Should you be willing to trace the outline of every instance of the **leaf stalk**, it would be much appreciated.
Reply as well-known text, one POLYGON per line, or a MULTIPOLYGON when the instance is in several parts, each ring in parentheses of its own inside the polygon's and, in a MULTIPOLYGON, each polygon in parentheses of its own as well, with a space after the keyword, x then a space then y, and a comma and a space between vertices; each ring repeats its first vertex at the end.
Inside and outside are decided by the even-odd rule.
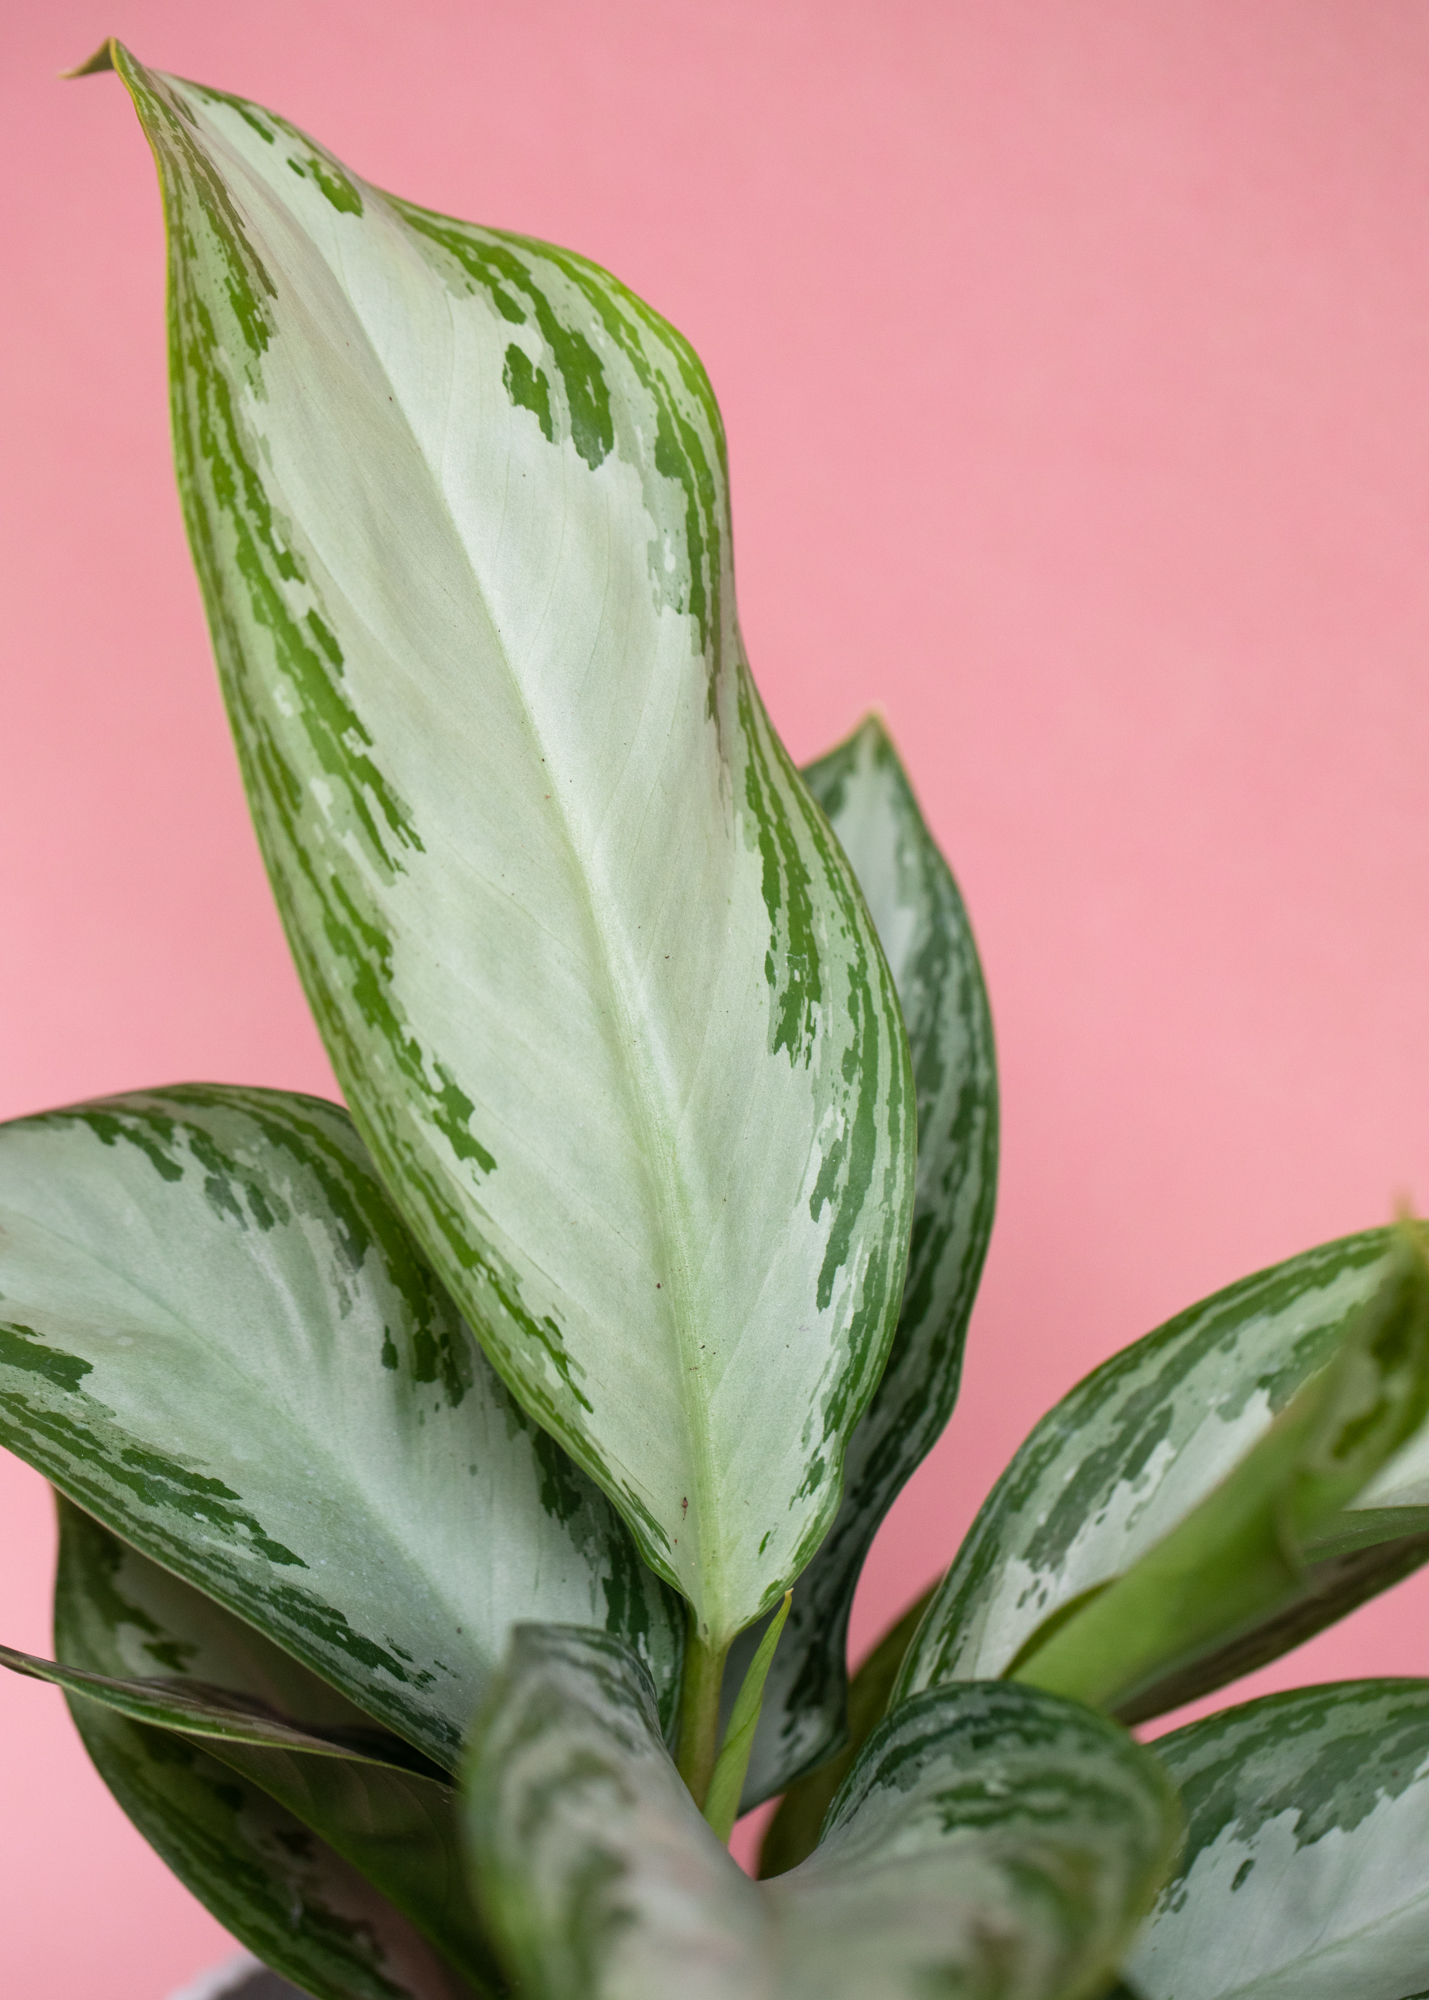
POLYGON ((714 1648, 702 1637, 694 1610, 689 1613, 682 1683, 677 1768, 697 1807, 704 1808, 717 1756, 721 1689, 729 1642, 714 1648))

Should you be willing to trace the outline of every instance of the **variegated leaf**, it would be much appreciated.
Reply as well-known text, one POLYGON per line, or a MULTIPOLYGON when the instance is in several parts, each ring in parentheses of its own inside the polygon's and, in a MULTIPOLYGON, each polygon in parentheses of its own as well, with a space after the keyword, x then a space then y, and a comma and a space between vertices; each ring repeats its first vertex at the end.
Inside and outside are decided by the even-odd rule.
POLYGON ((786 1873, 814 1851, 827 1812, 871 1733, 884 1716, 904 1658, 933 1595, 931 1588, 902 1615, 868 1654, 850 1680, 847 1705, 849 1741, 841 1752, 790 1786, 769 1823, 762 1840, 758 1873, 762 1879, 786 1873))
POLYGON ((1127 1963, 1127 1982, 1146 2000, 1396 2000, 1422 1993, 1429 1978, 1429 1680, 1379 1680, 1298 1689, 1233 1708, 1160 1739, 1153 1746, 1182 1791, 1189 1827, 1184 1851, 1127 1963))
POLYGON ((70 1697, 71 1714, 91 1759, 121 1807, 177 1877, 236 1938, 315 2000, 497 2000, 497 1989, 480 1989, 461 1979, 373 1885, 271 1797, 189 1739, 131 1721, 95 1703, 70 1697))
POLYGON ((684 1591, 713 1650, 780 1596, 822 1539, 838 1506, 845 1444, 883 1370, 906 1258, 916 1119, 895 989, 848 866, 769 725, 745 664, 735 616, 723 435, 708 381, 686 342, 611 277, 574 254, 438 216, 383 195, 262 108, 148 72, 113 48, 159 163, 169 228, 173 417, 184 507, 258 832, 306 988, 355 1117, 406 1217, 518 1398, 615 1498, 654 1568, 684 1591))
MULTIPOLYGON (((207 1740, 195 1740, 183 1713, 165 1719, 156 1701, 154 1719, 188 1739, 188 1747, 235 1772, 293 1819, 294 1828, 282 1838, 293 1855, 321 1853, 345 1864, 375 1891, 389 1923, 398 1913, 480 1993, 500 1993, 505 1987, 473 1905, 460 1846, 455 1794, 440 1778, 355 1758, 310 1754, 311 1745, 206 1732, 207 1740)), ((275 1717, 298 1718, 329 1740, 364 1741, 370 1755, 379 1734, 344 1698, 215 1602, 135 1552, 72 1504, 60 1499, 60 1560, 56 1588, 56 1645, 66 1659, 111 1685, 143 1670, 149 1689, 161 1690, 178 1668, 275 1717)), ((138 1768, 167 1761, 151 1725, 116 1735, 93 1723, 105 1743, 128 1745, 138 1768)), ((188 1773, 209 1771, 210 1761, 187 1762, 181 1745, 171 1745, 167 1762, 188 1773)), ((284 1820, 255 1803, 257 1824, 282 1827, 284 1820)), ((246 1816, 229 1828, 229 1841, 242 1841, 246 1816)), ((80 1716, 93 1713, 92 1701, 70 1704, 80 1716)), ((107 1696, 102 1703, 115 1720, 123 1711, 107 1696)))
MULTIPOLYGON (((1127 1569, 1182 1520, 1227 1476, 1310 1376, 1324 1366, 1384 1275, 1391 1233, 1377 1230, 1338 1240, 1241 1281, 1183 1313, 1092 1372, 1035 1427, 988 1498, 934 1600, 906 1662, 894 1699, 941 1682, 1001 1675, 1048 1617, 1127 1569)), ((1275 1615, 1148 1688, 1119 1714, 1135 1721, 1182 1704, 1279 1655, 1429 1559, 1429 1509, 1410 1503, 1424 1442, 1416 1438, 1399 1453, 1309 1553, 1304 1592, 1275 1615)))
MULTIPOLYGON (((803 771, 858 876, 895 979, 910 1041, 917 1103, 918 1155, 911 1248, 897 1333, 879 1388, 853 1435, 846 1460, 844 1498, 831 1531, 798 1583, 787 1627, 772 1665, 742 1809, 778 1792, 835 1748, 844 1729, 848 1689, 846 1658, 849 1613, 863 1562, 892 1501, 946 1426, 956 1401, 966 1330, 992 1226, 997 1172, 998 1104, 992 1025, 976 948, 957 886, 924 821, 890 739, 877 717, 869 716, 848 740, 803 771)), ((757 1629, 736 1642, 725 1689, 735 1689, 759 1636, 757 1629)))
POLYGON ((1429 1415, 1429 1263, 1416 1228, 1399 1229, 1379 1287, 1352 1321, 1329 1363, 1305 1382, 1227 1476, 1162 1538, 1111 1581, 1053 1616, 1025 1643, 1007 1676, 1113 1712, 1136 1710, 1149 1692, 1274 1621, 1304 1601, 1322 1533, 1339 1537, 1345 1510, 1429 1415))
POLYGON ((1173 1791, 1152 1757, 1112 1723, 1054 1697, 1006 1685, 937 1690, 904 1707, 874 1734, 831 1812, 820 1849, 802 1866, 770 1883, 750 1883, 718 1843, 684 1791, 661 1741, 647 1679, 626 1649, 602 1635, 529 1627, 516 1634, 510 1665, 475 1733, 468 1782, 469 1825, 485 1906, 520 1992, 541 2000, 851 2000, 969 2000, 995 1992, 1003 2000, 1071 2000, 1101 1992, 1172 1859, 1181 1829, 1173 1791))
POLYGON ((242 1615, 430 1757, 450 1766, 513 1622, 540 1603, 568 1618, 612 1626, 648 1656, 667 1705, 673 1705, 680 1647, 679 1608, 640 1562, 632 1540, 608 1503, 511 1401, 408 1236, 344 1112, 313 1098, 219 1086, 186 1086, 110 1100, 0 1126, 0 1438, 127 1541, 242 1615))

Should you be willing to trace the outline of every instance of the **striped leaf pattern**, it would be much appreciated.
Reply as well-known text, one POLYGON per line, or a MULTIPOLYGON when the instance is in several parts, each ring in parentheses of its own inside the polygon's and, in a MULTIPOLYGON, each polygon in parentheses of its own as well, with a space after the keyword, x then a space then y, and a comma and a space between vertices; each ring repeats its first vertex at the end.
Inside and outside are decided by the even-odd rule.
POLYGON ((262 108, 143 70, 112 49, 158 159, 169 232, 173 421, 185 513, 259 837, 305 985, 354 1116, 405 1216, 515 1395, 616 1500, 653 1568, 684 1592, 715 1647, 774 1602, 822 1540, 839 1503, 844 1447, 881 1374, 894 1324, 909 1231, 915 1128, 907 1050, 893 984, 848 865, 771 729, 749 675, 735 617, 723 433, 706 377, 685 341, 605 272, 569 253, 432 214, 381 194, 262 108))
POLYGON ((749 1882, 718 1843, 684 1791, 662 1743, 644 1671, 618 1643, 604 1636, 528 1626, 515 1636, 510 1664, 476 1732, 468 1778, 469 1827, 485 1906, 520 1992, 543 2000, 795 2000, 963 2000, 1070 2000, 1102 1990, 1171 1862, 1181 1833, 1174 1792, 1154 1760, 1113 1723, 1055 1697, 1006 1685, 936 1690, 907 1705, 875 1731, 831 1811, 819 1850, 799 1868, 766 1884, 749 1882))
POLYGON ((681 1641, 679 1606, 645 1568, 615 1510, 511 1401, 396 1215, 345 1112, 315 1099, 235 1087, 189 1086, 117 1098, 0 1126, 0 1439, 126 1540, 252 1623, 389 1728, 449 1769, 514 1623, 539 1603, 566 1618, 612 1626, 648 1660, 668 1710, 675 1700, 681 1641))
POLYGON ((1375 1680, 1299 1689, 1236 1707, 1159 1739, 1153 1748, 1181 1789, 1189 1824, 1185 1849, 1127 1963, 1127 1982, 1146 2000, 1402 2000, 1425 1993, 1429 1972, 1429 1680, 1375 1680))
MULTIPOLYGON (((1183 1313, 1092 1372, 1033 1429, 990 1495, 937 1594, 904 1666, 894 1700, 941 1682, 1001 1675, 1051 1615, 1129 1568, 1190 1514, 1239 1463, 1312 1374, 1325 1366, 1385 1275, 1392 1234, 1378 1230, 1338 1240, 1239 1282, 1183 1313)), ((1118 1714, 1138 1721, 1194 1698, 1284 1652, 1429 1559, 1429 1512, 1417 1502, 1423 1434, 1399 1452, 1308 1554, 1303 1591, 1278 1611, 1145 1689, 1118 1714)))
POLYGON ((351 1904, 361 1981, 398 1974, 398 1992, 468 1991, 495 1999, 505 1989, 472 1902, 460 1851, 454 1792, 443 1778, 331 1753, 331 1739, 363 1742, 368 1753, 381 1749, 380 1732, 339 1694, 210 1599, 140 1555, 62 1498, 55 1626, 57 1650, 92 1681, 132 1687, 138 1674, 151 1694, 154 1723, 142 1720, 135 1705, 71 1697, 71 1706, 102 1774, 146 1834, 215 1914, 270 1962, 300 1978, 344 1936, 332 1921, 351 1904), (164 1719, 158 1698, 163 1689, 198 1679, 286 1724, 293 1738, 320 1729, 328 1742, 319 1756, 295 1744, 191 1731, 192 1718, 164 1719), (274 1946, 273 1904, 306 1911, 305 1934, 274 1946), (362 1957, 363 1925, 379 1957, 369 1966, 362 1957))
MULTIPOLYGON (((770 1675, 742 1807, 747 1811, 827 1756, 845 1728, 847 1628, 854 1592, 870 1546, 894 1498, 941 1434, 956 1402, 967 1326, 989 1239, 996 1200, 998 1095, 991 1017, 976 948, 958 887, 926 825, 889 736, 877 716, 869 716, 847 740, 803 772, 858 876, 893 974, 909 1036, 917 1102, 918 1146, 912 1237, 898 1328, 883 1378, 848 1447, 843 1501, 831 1531, 801 1578, 770 1675)), ((751 1633, 737 1642, 726 1687, 736 1687, 759 1635, 751 1633)))

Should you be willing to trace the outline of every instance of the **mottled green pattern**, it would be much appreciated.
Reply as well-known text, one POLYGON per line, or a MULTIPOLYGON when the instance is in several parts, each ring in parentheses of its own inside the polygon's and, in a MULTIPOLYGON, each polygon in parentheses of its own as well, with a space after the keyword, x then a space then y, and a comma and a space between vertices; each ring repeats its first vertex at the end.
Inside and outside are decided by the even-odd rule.
POLYGON ((1429 1408, 1429 1261, 1417 1228, 1397 1228, 1380 1282, 1325 1365, 1308 1379, 1220 1482, 1120 1575, 1059 1610, 1021 1647, 1007 1675, 1122 1716, 1139 1715, 1161 1700, 1168 1677, 1178 1679, 1244 1636, 1275 1624, 1289 1608, 1319 1599, 1318 1540, 1341 1537, 1347 1509, 1419 1428, 1429 1408))
POLYGON ((1155 1759, 1113 1724, 1057 1699, 1004 1685, 940 1690, 919 1698, 875 1732, 833 1808, 822 1847, 801 1867, 769 1883, 751 1884, 714 1839, 683 1789, 661 1741, 645 1675, 619 1643, 595 1635, 530 1626, 516 1635, 509 1664, 473 1737, 466 1798, 475 1867, 513 1979, 532 2000, 669 2000, 748 2000, 755 1995, 791 2000, 1077 2000, 1100 1992, 1170 1865, 1181 1829, 1173 1792, 1155 1759))
MULTIPOLYGON (((363 1742, 370 1753, 399 1747, 341 1696, 220 1606, 139 1555, 70 1503, 60 1500, 60 1564, 56 1588, 56 1644, 67 1659, 112 1682, 146 1669, 150 1690, 191 1686, 194 1679, 228 1689, 229 1697, 332 1740, 363 1742), (169 1680, 179 1666, 187 1679, 169 1680)), ((492 1995, 504 1989, 471 1901, 460 1851, 454 1794, 441 1775, 382 1767, 348 1757, 303 1754, 296 1744, 240 1742, 231 1736, 190 1744, 258 1788, 358 1873, 478 1990, 492 1995)), ((152 1742, 153 1730, 141 1727, 131 1741, 136 1745, 152 1742)), ((314 1844, 303 1837, 298 1853, 314 1844)))
POLYGON ((389 1902, 349 1864, 262 1790, 188 1740, 126 1720, 97 1705, 73 1699, 70 1711, 91 1759, 121 1807, 182 1883, 253 1953, 317 2000, 484 2000, 483 1994, 452 1971, 389 1902))
POLYGON ((646 1570, 610 1505, 509 1399, 391 1206, 344 1111, 312 1098, 218 1086, 187 1086, 103 1101, 0 1127, 0 1439, 137 1547, 247 1618, 438 1762, 450 1765, 512 1622, 537 1605, 620 1632, 648 1657, 668 1707, 674 1700, 682 1638, 678 1606, 646 1570))
POLYGON ((904 1657, 933 1596, 931 1588, 902 1615, 862 1661, 848 1684, 848 1741, 842 1751, 790 1786, 766 1829, 760 1851, 758 1874, 764 1879, 787 1872, 814 1851, 826 1813, 867 1740, 883 1718, 904 1657))
MULTIPOLYGON (((938 1593, 905 1665, 898 1697, 939 1682, 1001 1675, 1045 1618, 1127 1568, 1175 1526, 1231 1471, 1309 1376, 1325 1364, 1382 1276, 1390 1233, 1379 1229, 1329 1243, 1231 1286, 1190 1309, 1096 1369, 1035 1427, 988 1498, 938 1593)), ((1126 1719, 1140 1719, 1216 1686, 1279 1653, 1402 1575, 1429 1552, 1422 1513, 1405 1507, 1402 1534, 1309 1570, 1302 1602, 1142 1694, 1126 1719)))
POLYGON ((1233 1708, 1157 1740, 1154 1749, 1181 1788, 1188 1819, 1187 1845, 1127 1965, 1127 1976, 1146 2000, 1393 2000, 1423 1989, 1429 1962, 1429 1680, 1377 1680, 1300 1689, 1233 1708))
MULTIPOLYGON (((846 1459, 844 1499, 833 1526, 798 1582, 791 1615, 771 1672, 742 1808, 748 1810, 827 1757, 844 1730, 847 1689, 846 1651, 849 1614, 863 1562, 892 1501, 946 1426, 956 1399, 967 1327, 991 1230, 996 1191, 998 1100, 991 1018, 976 949, 958 888, 924 821, 889 737, 877 718, 869 716, 845 742, 804 771, 805 777, 854 868, 892 971, 909 1034, 917 1105, 918 1159, 911 1245, 898 1329, 879 1388, 854 1433, 846 1459)), ((726 1687, 735 1687, 759 1637, 759 1627, 736 1642, 726 1687)))
POLYGON ((838 1505, 843 1448, 880 1376, 896 1310, 912 1191, 914 1110, 895 992, 845 862, 774 736, 749 679, 735 619, 723 434, 707 380, 686 342, 606 273, 572 253, 422 211, 364 185, 265 111, 142 70, 116 57, 158 155, 169 227, 172 413, 184 509, 258 834, 303 980, 355 1118, 412 1227, 516 1396, 620 1506, 653 1566, 687 1593, 712 1636, 725 1639, 778 1597, 823 1537, 838 1505))

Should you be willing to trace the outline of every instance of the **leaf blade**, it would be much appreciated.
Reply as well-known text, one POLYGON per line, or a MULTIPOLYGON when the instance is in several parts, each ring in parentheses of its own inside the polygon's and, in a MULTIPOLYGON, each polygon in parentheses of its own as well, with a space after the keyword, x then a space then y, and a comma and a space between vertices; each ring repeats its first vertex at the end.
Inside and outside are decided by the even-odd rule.
MULTIPOLYGON (((281 1856, 315 1855, 344 1882, 353 1870, 385 1923, 395 1924, 398 1937, 409 1926, 480 1994, 498 1995, 505 1989, 467 1889, 452 1788, 442 1773, 332 1754, 333 1738, 354 1735, 366 1718, 333 1690, 200 1592, 141 1556, 62 1498, 55 1610, 56 1646, 93 1678, 124 1683, 138 1666, 158 1667, 172 1678, 176 1661, 271 1716, 311 1718, 308 1731, 291 1725, 284 1736, 193 1735, 180 1716, 180 1745, 163 1750, 156 1726, 113 1702, 71 1701, 72 1712, 91 1717, 90 1732, 135 1768, 150 1771, 151 1812, 200 1812, 205 1788, 218 1793, 208 1830, 223 1846, 241 1842, 245 1814, 222 1796, 228 1780, 212 1776, 220 1768, 238 1776, 260 1827, 268 1828, 281 1856)), ((202 1844, 188 1865, 203 1875, 202 1844)))
POLYGON ((1359 1493, 1418 1431, 1429 1408, 1429 1262, 1416 1231, 1400 1227, 1385 1274, 1326 1366, 1299 1388, 1269 1427, 1219 1485, 1123 1573, 1092 1592, 1079 1608, 1056 1613, 1043 1631, 1033 1635, 1007 1670, 1010 1677, 1122 1713, 1137 1711, 1149 1693, 1305 1601, 1315 1536, 1335 1532, 1359 1493))
MULTIPOLYGON (((1072 1600, 1121 1573, 1219 1483, 1307 1379, 1323 1366, 1380 1281, 1391 1233, 1376 1229, 1327 1244, 1238 1282, 1184 1312, 1096 1369, 1035 1426, 990 1494, 940 1588, 900 1677, 895 1700, 929 1684, 1002 1675, 1039 1625, 1072 1600)), ((1310 1569, 1315 1588, 1286 1615, 1150 1690, 1122 1719, 1138 1721, 1207 1692, 1279 1654, 1419 1565, 1429 1553, 1421 1517, 1406 1503, 1403 1535, 1310 1569)), ((1361 1496, 1369 1508, 1379 1492, 1413 1501, 1422 1438, 1411 1441, 1361 1496)))
POLYGON ((687 345, 603 271, 567 253, 423 212, 368 187, 270 112, 141 70, 121 49, 114 57, 158 156, 170 224, 175 436, 186 512, 256 824, 301 973, 354 1116, 421 1242, 519 1399, 621 1507, 652 1567, 685 1592, 719 1645, 783 1592, 829 1526, 847 1437, 877 1382, 891 1334, 911 1196, 913 1116, 897 998, 846 865, 770 728, 747 672, 734 615, 722 430, 707 382, 687 345))
MULTIPOLYGON (((892 741, 877 716, 870 716, 842 743, 803 772, 854 868, 889 961, 909 1035, 917 1105, 918 1154, 910 1254, 896 1335, 878 1388, 853 1435, 845 1463, 845 1493, 835 1522, 803 1575, 770 1677, 742 1810, 778 1792, 836 1748, 844 1724, 848 1690, 846 1660, 848 1618, 865 1557, 892 1501, 945 1428, 955 1406, 967 1327, 991 1233, 996 1192, 999 1123, 997 1073, 991 1017, 975 941, 958 887, 924 820, 892 741)), ((730 1681, 736 1687, 760 1635, 755 1630, 735 1640, 730 1681)))
POLYGON ((1429 1955, 1429 1896, 1422 1859, 1429 1834, 1429 1682, 1380 1680, 1297 1689, 1232 1708, 1158 1739, 1152 1746, 1184 1793, 1188 1818, 1187 1845, 1126 1965, 1127 1980, 1148 2000, 1228 2000, 1232 1993, 1246 2000, 1335 2000, 1352 1991, 1358 2000, 1396 2000, 1421 1988, 1429 1955))
POLYGON ((971 1997, 994 1991, 1008 2000, 1065 2000, 1098 1990, 1162 1880, 1180 1832, 1174 1794, 1158 1762, 1107 1719, 1037 1691, 1001 1685, 939 1690, 919 1698, 876 1731, 833 1809, 819 1850, 792 1873, 758 1885, 743 1877, 683 1792, 656 1728, 644 1674, 617 1642, 593 1634, 524 1627, 473 1739, 466 1792, 475 1863, 514 1981, 537 2000, 609 1993, 644 2000, 678 1991, 716 2000, 778 1994, 784 2000, 914 2000, 931 1992, 971 1997))
POLYGON ((448 1768, 513 1621, 540 1599, 576 1618, 615 1623, 649 1654, 672 1706, 682 1639, 678 1607, 646 1572, 614 1510, 510 1401, 399 1221, 345 1113, 317 1100, 223 1086, 183 1086, 43 1115, 0 1127, 0 1439, 130 1543, 254 1623, 381 1721, 448 1768))

